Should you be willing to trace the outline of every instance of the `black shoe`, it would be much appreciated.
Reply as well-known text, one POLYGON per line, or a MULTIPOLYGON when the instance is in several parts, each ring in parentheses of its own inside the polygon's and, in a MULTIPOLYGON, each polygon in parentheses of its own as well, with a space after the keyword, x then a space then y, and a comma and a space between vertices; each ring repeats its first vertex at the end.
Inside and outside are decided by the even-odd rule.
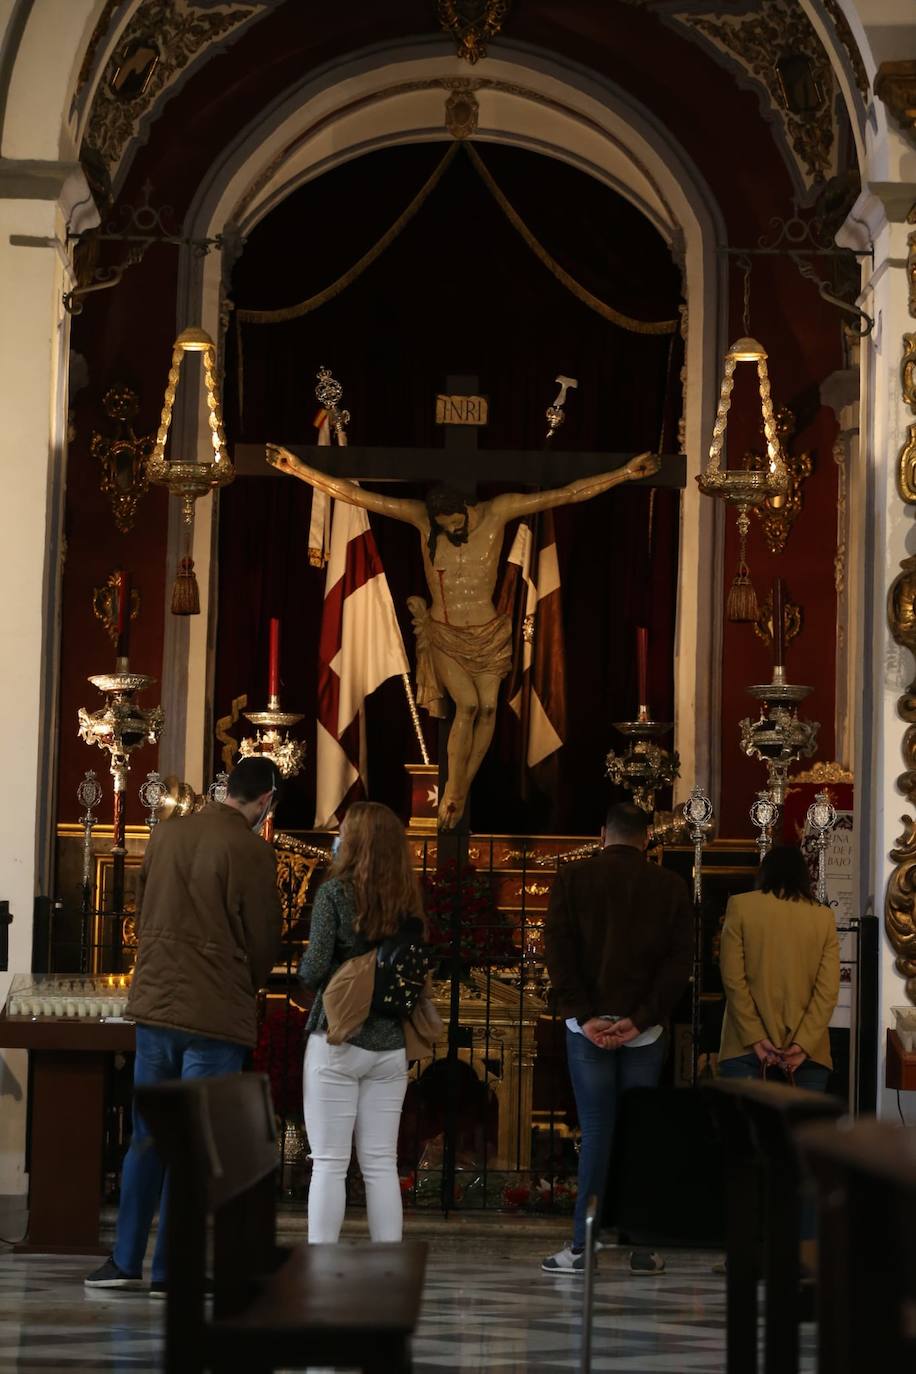
POLYGON ((112 1254, 101 1266, 84 1279, 84 1286, 91 1288, 103 1288, 127 1290, 139 1290, 143 1287, 142 1274, 129 1275, 117 1267, 112 1254))

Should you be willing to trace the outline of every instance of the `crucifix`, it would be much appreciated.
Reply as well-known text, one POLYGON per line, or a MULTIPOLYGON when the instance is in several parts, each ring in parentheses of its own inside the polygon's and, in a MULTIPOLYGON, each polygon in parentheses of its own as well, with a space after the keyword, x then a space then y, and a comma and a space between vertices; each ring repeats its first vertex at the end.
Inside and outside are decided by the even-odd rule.
POLYGON ((496 612, 493 601, 505 525, 514 519, 554 507, 585 501, 623 482, 638 481, 655 485, 684 486, 684 458, 547 452, 478 451, 476 433, 483 411, 467 399, 476 397, 476 377, 449 377, 447 400, 460 423, 449 423, 443 450, 266 446, 269 465, 341 500, 413 525, 418 533, 430 599, 409 598, 417 644, 417 700, 433 717, 450 721, 445 750, 440 750, 439 829, 444 832, 467 827, 466 810, 469 789, 492 738, 499 685, 511 668, 511 622, 496 612), (448 480, 446 485, 433 486, 423 501, 368 491, 352 480, 365 477, 406 481, 448 480), (547 488, 533 492, 509 492, 488 500, 477 500, 470 489, 481 479, 547 488), (569 471, 582 474, 570 483, 569 471))

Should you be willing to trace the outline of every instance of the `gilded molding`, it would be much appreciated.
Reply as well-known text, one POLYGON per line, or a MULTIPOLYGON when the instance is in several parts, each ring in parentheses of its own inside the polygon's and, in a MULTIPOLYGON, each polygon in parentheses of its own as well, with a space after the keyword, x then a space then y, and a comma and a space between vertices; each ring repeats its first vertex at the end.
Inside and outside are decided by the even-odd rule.
MULTIPOLYGON (((897 969, 905 980, 906 994, 916 1004, 916 820, 906 814, 900 819, 904 830, 890 856, 896 866, 890 878, 885 899, 885 929, 895 951, 897 969)), ((900 572, 891 585, 888 595, 888 620, 893 640, 916 656, 916 555, 902 560, 900 572)), ((896 782, 911 806, 916 805, 916 678, 897 702, 898 714, 907 725, 901 745, 905 769, 896 782)))
POLYGON ((253 3, 227 3, 217 11, 194 0, 143 0, 123 32, 96 91, 84 136, 84 148, 91 148, 105 164, 113 182, 128 148, 163 96, 206 49, 235 33, 264 9, 264 0, 253 3), (112 86, 112 79, 127 55, 144 42, 159 52, 159 60, 142 90, 132 99, 120 97, 112 86))
POLYGON ((912 137, 916 131, 916 58, 902 61, 888 61, 880 64, 874 83, 875 94, 882 100, 901 129, 912 137))
POLYGON ((806 189, 826 181, 837 172, 837 144, 833 105, 834 77, 829 58, 806 14, 795 0, 760 0, 759 6, 749 11, 724 13, 680 13, 673 15, 681 24, 696 31, 720 54, 737 66, 765 97, 766 103, 781 124, 791 158, 806 189), (817 107, 803 113, 793 111, 776 63, 781 56, 807 60, 812 92, 817 98, 817 107))
POLYGON ((499 35, 509 9, 511 0, 439 0, 438 7, 439 22, 443 31, 451 34, 457 44, 457 56, 473 66, 487 55, 486 43, 499 35))

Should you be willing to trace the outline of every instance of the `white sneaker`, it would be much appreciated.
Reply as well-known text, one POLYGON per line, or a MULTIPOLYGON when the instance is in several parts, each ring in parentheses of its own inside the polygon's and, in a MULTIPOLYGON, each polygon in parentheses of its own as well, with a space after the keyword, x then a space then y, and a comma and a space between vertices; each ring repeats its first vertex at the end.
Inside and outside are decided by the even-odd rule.
POLYGON ((585 1257, 584 1252, 574 1253, 571 1247, 567 1246, 560 1251, 546 1258, 541 1265, 542 1270, 549 1273, 562 1274, 584 1274, 585 1266, 585 1257))

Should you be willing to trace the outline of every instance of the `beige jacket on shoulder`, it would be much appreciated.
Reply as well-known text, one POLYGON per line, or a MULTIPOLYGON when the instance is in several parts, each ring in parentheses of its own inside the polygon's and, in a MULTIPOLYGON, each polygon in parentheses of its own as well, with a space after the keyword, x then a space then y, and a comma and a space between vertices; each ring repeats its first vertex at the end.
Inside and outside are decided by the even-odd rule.
POLYGON ((813 902, 784 900, 770 894, 751 892, 732 897, 728 903, 721 943, 720 967, 727 1000, 719 1057, 723 1060, 747 1054, 755 1043, 766 1037, 779 1049, 797 1042, 812 1061, 832 1068, 827 1028, 839 995, 839 950, 834 917, 829 909, 813 902))

